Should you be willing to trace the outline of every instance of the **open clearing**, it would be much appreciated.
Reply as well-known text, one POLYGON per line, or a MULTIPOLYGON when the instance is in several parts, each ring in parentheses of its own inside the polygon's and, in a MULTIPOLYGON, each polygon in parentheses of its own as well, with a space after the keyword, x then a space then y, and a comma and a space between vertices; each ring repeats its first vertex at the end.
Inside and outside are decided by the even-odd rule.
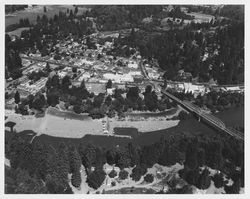
POLYGON ((19 28, 13 31, 9 32, 8 33, 9 36, 16 36, 20 37, 22 32, 22 31, 31 29, 28 27, 22 27, 24 28, 19 28))
POLYGON ((36 118, 33 116, 21 116, 16 114, 14 115, 10 115, 7 120, 7 121, 11 121, 16 123, 16 124, 15 128, 17 132, 20 132, 26 130, 31 130, 38 133, 39 134, 45 134, 57 137, 74 138, 80 138, 86 135, 87 134, 102 134, 102 126, 101 121, 97 120, 89 121, 70 119, 65 119, 61 117, 54 116, 47 114, 44 117, 40 118, 36 118))
POLYGON ((133 127, 137 128, 139 132, 144 132, 155 131, 164 129, 173 127, 178 125, 179 121, 180 120, 166 121, 167 120, 159 121, 152 120, 140 121, 118 121, 112 120, 114 121, 110 121, 110 130, 112 130, 112 132, 115 127, 133 127))
MULTIPOLYGON (((48 18, 53 17, 54 17, 54 15, 59 13, 59 11, 66 12, 67 10, 68 9, 74 11, 74 6, 70 5, 46 5, 47 12, 45 13, 44 14, 44 6, 42 5, 38 5, 36 6, 31 8, 27 8, 24 10, 17 11, 13 13, 10 15, 5 16, 5 27, 6 27, 12 24, 19 23, 19 20, 22 18, 28 18, 31 24, 37 23, 36 22, 36 20, 38 15, 41 17, 45 14, 46 14, 48 18)), ((78 14, 81 14, 87 10, 87 8, 83 7, 78 7, 78 14)))
POLYGON ((121 180, 118 178, 120 170, 118 167, 113 167, 113 166, 106 163, 103 167, 104 170, 106 174, 108 174, 114 168, 117 173, 117 177, 113 178, 111 178, 107 175, 106 177, 102 185, 96 190, 93 189, 89 187, 86 181, 86 173, 84 167, 82 166, 81 172, 82 182, 80 188, 81 189, 77 189, 70 184, 71 187, 74 193, 76 194, 97 193, 95 192, 103 193, 101 192, 110 193, 115 193, 117 190, 120 194, 119 190, 122 189, 126 192, 130 192, 132 186, 134 190, 133 194, 134 193, 136 193, 136 189, 144 189, 142 190, 138 190, 139 192, 146 191, 146 189, 152 190, 156 192, 156 191, 160 191, 162 189, 162 185, 163 184, 159 183, 167 177, 170 178, 173 176, 177 176, 178 178, 178 170, 183 169, 183 165, 178 164, 178 163, 169 167, 158 165, 160 164, 156 164, 151 168, 149 168, 147 172, 144 176, 149 173, 153 174, 155 178, 153 182, 151 183, 146 183, 143 178, 143 177, 138 181, 137 182, 133 180, 130 176, 131 173, 133 168, 125 168, 125 169, 128 173, 128 178, 124 180, 121 180), (117 184, 114 186, 110 185, 113 181, 117 184))
MULTIPOLYGON (((23 116, 19 114, 5 112, 8 117, 6 121, 11 121, 16 123, 15 127, 14 127, 17 132, 21 132, 27 130, 31 130, 35 132, 39 135, 44 134, 56 137, 73 138, 81 138, 88 134, 95 135, 103 135, 102 119, 97 120, 93 120, 89 118, 82 120, 78 118, 68 119, 73 117, 67 117, 66 113, 62 115, 64 116, 51 115, 51 112, 45 114, 45 117, 37 118, 33 116, 23 116)), ((110 120, 110 129, 113 133, 113 128, 118 127, 132 127, 136 128, 141 132, 155 131, 164 129, 172 127, 178 125, 179 121, 165 121, 167 120, 159 121, 155 120, 139 121, 122 121, 110 120)), ((53 108, 48 110, 54 110, 53 108)))

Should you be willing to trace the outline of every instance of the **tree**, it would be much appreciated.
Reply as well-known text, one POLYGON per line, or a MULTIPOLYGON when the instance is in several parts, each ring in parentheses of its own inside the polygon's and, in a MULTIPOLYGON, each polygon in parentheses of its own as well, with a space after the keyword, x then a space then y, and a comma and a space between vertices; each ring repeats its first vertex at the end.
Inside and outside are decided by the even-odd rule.
POLYGON ((198 151, 197 156, 198 164, 200 167, 204 166, 205 162, 205 150, 203 148, 199 148, 198 151))
POLYGON ((36 176, 32 177, 29 174, 27 170, 24 170, 19 168, 15 170, 11 168, 10 170, 5 170, 5 193, 8 194, 44 194, 48 193, 48 191, 46 187, 43 183, 42 180, 37 178, 36 176))
POLYGON ((107 150, 106 155, 107 163, 110 165, 112 165, 116 163, 117 152, 118 151, 114 148, 107 150))
POLYGON ((77 68, 75 67, 73 67, 72 70, 73 73, 77 73, 77 68))
POLYGON ((56 92, 49 92, 47 95, 47 101, 48 105, 53 106, 53 107, 57 105, 58 103, 59 105, 59 94, 56 92))
POLYGON ((69 161, 68 154, 68 150, 67 146, 63 143, 60 143, 58 148, 57 151, 52 153, 50 157, 49 166, 50 172, 49 170, 50 175, 49 179, 45 179, 51 182, 47 185, 53 184, 52 187, 56 193, 66 190, 69 185, 68 182, 68 174, 70 171, 69 161), (53 187, 54 185, 54 189, 53 187))
POLYGON ((42 93, 39 92, 35 95, 34 99, 32 103, 34 108, 38 110, 40 110, 46 105, 46 101, 44 95, 42 93))
POLYGON ((87 181, 86 181, 90 187, 95 188, 93 189, 98 189, 102 184, 106 176, 105 172, 101 169, 98 168, 96 169, 87 176, 87 181))
POLYGON ((152 183, 154 180, 154 176, 151 174, 147 174, 144 178, 145 181, 149 183, 152 183))
POLYGON ((109 95, 108 95, 105 100, 105 105, 110 106, 112 102, 112 97, 109 95))
POLYGON ((184 169, 179 171, 180 177, 184 179, 185 181, 186 179, 186 182, 192 185, 195 185, 196 187, 198 179, 200 174, 199 173, 199 169, 197 168, 193 170, 189 170, 184 168, 184 169))
POLYGON ((58 75, 54 75, 51 80, 51 86, 54 88, 59 88, 60 85, 59 80, 59 76, 58 75))
POLYGON ((170 166, 176 164, 176 163, 181 161, 180 153, 175 147, 171 146, 166 146, 163 152, 159 157, 159 161, 158 159, 159 164, 166 166, 170 166))
POLYGON ((202 172, 198 179, 197 184, 196 186, 200 189, 205 189, 209 188, 209 187, 211 183, 211 177, 209 175, 209 171, 206 167, 202 172))
POLYGON ((41 19, 39 15, 37 15, 37 20, 36 18, 37 23, 39 23, 41 19))
POLYGON ((129 157, 131 161, 130 162, 130 166, 134 166, 138 164, 139 164, 140 160, 139 150, 131 143, 129 143, 127 147, 129 157))
POLYGON ((197 143, 192 142, 192 143, 189 144, 187 148, 185 158, 186 156, 185 160, 185 164, 184 162, 185 167, 189 167, 188 168, 193 170, 197 168, 198 166, 198 160, 197 153, 198 149, 197 147, 197 143))
POLYGON ((72 19, 73 19, 73 12, 74 11, 70 10, 69 18, 72 19))
POLYGON ((9 93, 7 92, 5 92, 5 100, 9 98, 9 93))
POLYGON ((45 181, 47 188, 48 189, 50 194, 62 194, 71 193, 71 194, 73 193, 71 189, 68 184, 60 182, 60 180, 58 180, 57 176, 53 175, 53 176, 49 174, 49 175, 46 176, 46 181, 45 181))
POLYGON ((144 146, 141 152, 140 159, 141 159, 141 163, 143 163, 147 165, 149 167, 151 167, 158 161, 160 154, 156 146, 155 145, 152 145, 148 146, 144 146))
POLYGON ((205 147, 206 165, 214 169, 221 169, 221 168, 223 164, 222 147, 222 143, 218 141, 212 141, 208 143, 205 146, 205 147))
POLYGON ((145 93, 151 93, 152 91, 152 86, 151 85, 147 85, 145 91, 145 93))
POLYGON ((122 169, 119 173, 119 177, 122 181, 123 180, 127 179, 128 176, 128 172, 127 171, 123 169, 123 171, 122 169))
POLYGON ((92 144, 89 143, 84 149, 84 147, 81 143, 79 146, 79 149, 78 149, 82 162, 82 163, 86 168, 90 168, 95 165, 96 161, 96 147, 92 144))
POLYGON ((29 163, 33 166, 31 171, 30 171, 33 176, 34 173, 37 177, 43 179, 41 180, 45 180, 46 176, 48 173, 49 167, 48 169, 48 164, 49 150, 47 146, 39 141, 40 140, 35 139, 32 143, 32 149, 33 147, 32 155, 32 159, 33 161, 29 163))
POLYGON ((132 171, 132 172, 131 176, 132 180, 139 181, 142 176, 147 172, 147 169, 145 165, 137 165, 132 171))
POLYGON ((76 146, 71 146, 69 150, 69 158, 70 172, 72 173, 80 170, 81 164, 81 158, 78 152, 75 147, 76 146))
POLYGON ((15 103, 18 104, 19 104, 20 100, 20 95, 18 91, 16 91, 14 98, 15 99, 15 103))
POLYGON ((63 77, 62 82, 62 88, 64 91, 68 91, 69 87, 71 84, 71 83, 70 79, 68 75, 67 75, 63 77))
POLYGON ((78 188, 79 187, 80 187, 82 180, 81 179, 81 175, 79 171, 77 171, 72 174, 71 182, 73 186, 78 188))
POLYGON ((158 105, 158 101, 157 96, 155 93, 156 92, 153 92, 149 93, 145 92, 145 96, 144 98, 145 104, 149 111, 153 111, 157 109, 158 105))
POLYGON ((78 8, 79 7, 75 6, 74 14, 76 15, 78 12, 78 8))
POLYGON ((129 155, 127 151, 128 150, 119 150, 117 154, 117 156, 116 165, 121 169, 129 167, 131 163, 131 160, 129 155))
POLYGON ((216 188, 219 188, 223 187, 224 183, 223 174, 221 173, 216 173, 212 178, 212 179, 214 182, 214 184, 216 188))
POLYGON ((81 106, 76 104, 76 105, 73 106, 73 108, 74 112, 78 114, 82 113, 82 111, 81 106))
POLYGON ((43 8, 44 9, 44 13, 48 12, 47 11, 47 9, 45 5, 43 8))
POLYGON ((117 173, 114 169, 107 175, 111 178, 113 178, 117 176, 117 173))
POLYGON ((96 108, 100 108, 104 100, 104 94, 103 93, 99 93, 98 95, 94 97, 93 107, 94 106, 96 108))
POLYGON ((46 68, 44 69, 48 72, 51 72, 50 64, 47 62, 46 64, 46 68))
POLYGON ((112 88, 112 81, 109 79, 106 85, 106 89, 111 88, 112 88))
POLYGON ((85 83, 84 79, 83 79, 80 86, 81 89, 86 89, 85 83))

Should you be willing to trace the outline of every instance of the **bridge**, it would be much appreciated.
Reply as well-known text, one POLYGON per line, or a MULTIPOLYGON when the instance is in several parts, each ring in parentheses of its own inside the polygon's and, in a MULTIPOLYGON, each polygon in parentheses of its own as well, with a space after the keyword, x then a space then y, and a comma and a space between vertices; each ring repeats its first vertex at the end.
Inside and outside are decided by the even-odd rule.
POLYGON ((236 130, 227 128, 223 121, 222 121, 218 118, 208 113, 207 113, 199 107, 195 105, 188 101, 183 101, 179 99, 173 95, 166 91, 162 91, 164 90, 160 91, 165 95, 171 99, 175 101, 182 106, 188 110, 188 111, 193 113, 198 116, 199 120, 202 119, 215 127, 223 132, 224 132, 240 140, 244 140, 244 135, 240 132, 236 130))
MULTIPOLYGON (((204 110, 199 107, 188 101, 183 101, 173 95, 165 90, 162 90, 161 93, 165 95, 169 98, 176 102, 186 109, 190 112, 198 116, 199 121, 202 119, 208 123, 221 131, 226 133, 240 140, 244 140, 244 134, 234 129, 231 129, 227 128, 223 121, 222 121, 218 118, 210 114, 205 112, 204 110)), ((139 65, 142 73, 145 79, 146 79, 153 85, 155 85, 155 80, 150 79, 147 73, 146 69, 140 61, 139 65)))

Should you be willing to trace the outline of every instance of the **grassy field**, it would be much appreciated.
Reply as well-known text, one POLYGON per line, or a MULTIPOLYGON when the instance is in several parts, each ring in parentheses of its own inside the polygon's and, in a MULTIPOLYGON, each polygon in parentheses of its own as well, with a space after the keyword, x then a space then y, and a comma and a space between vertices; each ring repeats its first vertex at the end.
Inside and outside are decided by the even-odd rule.
MULTIPOLYGON (((5 27, 6 27, 12 24, 19 23, 19 20, 22 18, 28 18, 31 24, 32 22, 32 24, 36 23, 36 20, 38 15, 41 17, 45 14, 46 14, 48 18, 53 17, 54 17, 54 15, 59 13, 59 11, 66 12, 67 10, 67 9, 75 11, 74 10, 74 6, 70 5, 46 5, 47 12, 45 13, 44 13, 43 5, 39 5, 32 8, 28 8, 24 10, 22 10, 15 12, 10 15, 5 16, 5 27)), ((86 11, 86 7, 79 7, 78 10, 78 14, 81 14, 86 11)))
POLYGON ((65 111, 61 111, 53 107, 49 107, 47 111, 47 114, 55 116, 64 118, 68 119, 81 120, 86 120, 88 121, 93 119, 86 114, 77 114, 73 112, 65 111))

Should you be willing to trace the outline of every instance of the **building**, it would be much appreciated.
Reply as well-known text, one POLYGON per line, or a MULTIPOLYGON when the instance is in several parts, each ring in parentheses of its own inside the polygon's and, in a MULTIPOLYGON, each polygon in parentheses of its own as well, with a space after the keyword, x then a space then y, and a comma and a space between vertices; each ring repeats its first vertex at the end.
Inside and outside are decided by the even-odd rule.
POLYGON ((130 61, 128 64, 128 66, 129 68, 138 69, 138 64, 136 62, 130 61))
POLYGON ((113 95, 115 88, 108 88, 106 89, 107 95, 113 95))
POLYGON ((195 95, 194 96, 196 99, 196 96, 200 94, 203 95, 210 90, 204 85, 200 84, 184 83, 183 82, 184 87, 184 91, 186 92, 190 92, 195 95))
POLYGON ((132 82, 134 81, 133 77, 129 74, 121 74, 105 73, 104 75, 103 73, 103 78, 107 80, 109 80, 109 79, 115 83, 128 82, 132 82))
POLYGON ((178 71, 177 80, 181 81, 190 82, 192 79, 192 74, 189 72, 185 72, 184 70, 180 70, 178 71))
POLYGON ((44 78, 42 78, 34 83, 35 84, 31 84, 31 81, 30 80, 17 86, 17 89, 20 94, 21 97, 24 98, 28 96, 29 94, 33 94, 34 95, 38 92, 42 90, 44 88, 45 88, 46 83, 48 78, 42 77, 44 78))

